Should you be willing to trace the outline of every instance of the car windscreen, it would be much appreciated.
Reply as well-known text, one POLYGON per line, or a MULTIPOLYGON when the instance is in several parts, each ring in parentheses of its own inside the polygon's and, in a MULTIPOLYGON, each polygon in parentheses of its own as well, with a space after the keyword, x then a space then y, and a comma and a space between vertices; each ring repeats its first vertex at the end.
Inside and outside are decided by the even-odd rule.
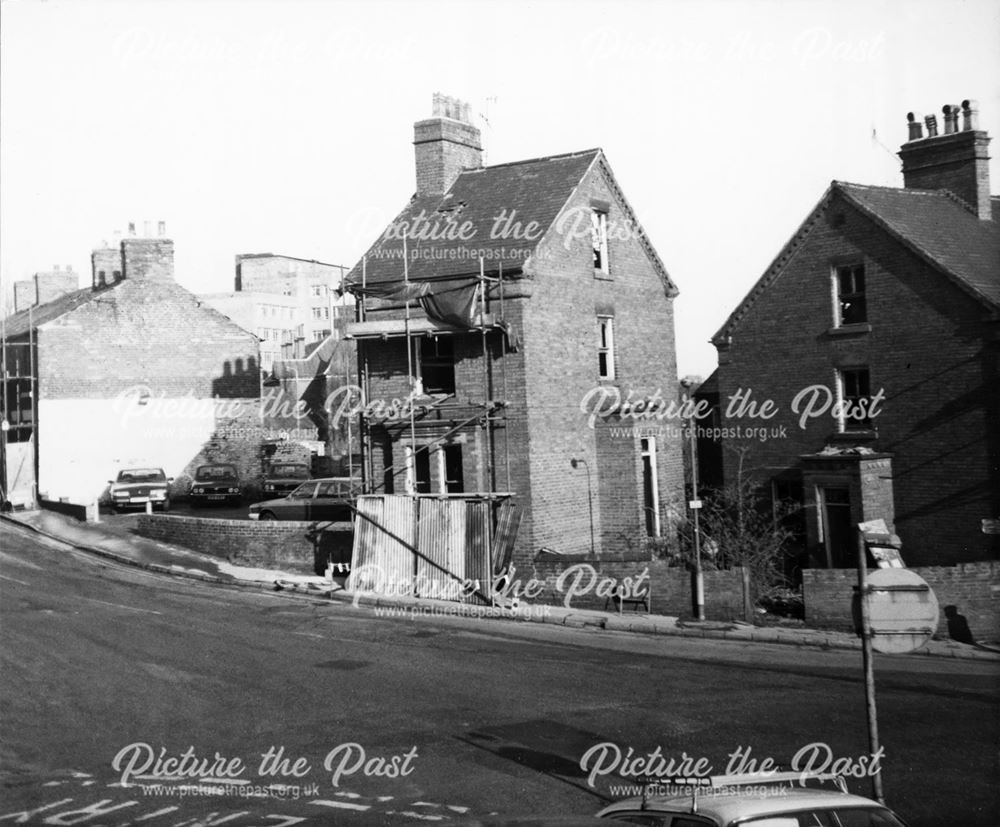
POLYGON ((163 482, 167 481, 164 472, 160 469, 130 469, 121 471, 117 478, 117 482, 122 483, 142 483, 163 482))
POLYGON ((309 471, 307 467, 303 465, 298 465, 290 464, 288 465, 278 465, 272 466, 268 475, 270 478, 291 479, 309 479, 309 471))
POLYGON ((201 481, 228 480, 237 479, 236 467, 229 465, 200 466, 196 472, 196 480, 201 481))
POLYGON ((799 812, 746 819, 735 822, 740 827, 904 827, 903 823, 885 808, 874 807, 818 807, 799 812))

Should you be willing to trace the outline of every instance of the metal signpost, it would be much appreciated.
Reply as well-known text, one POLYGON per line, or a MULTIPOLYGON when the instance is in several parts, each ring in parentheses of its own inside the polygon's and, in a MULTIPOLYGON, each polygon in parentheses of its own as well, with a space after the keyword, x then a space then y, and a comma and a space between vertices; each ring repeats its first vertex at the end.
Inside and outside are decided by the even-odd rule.
MULTIPOLYGON (((869 575, 867 569, 867 544, 863 525, 858 540, 858 584, 857 617, 862 645, 870 755, 878 755, 880 748, 879 743, 873 662, 873 650, 883 653, 898 654, 914 651, 924 645, 936 631, 939 618, 937 600, 929 586, 920 576, 905 568, 882 568, 869 575)), ((873 796, 880 803, 885 804, 880 764, 872 775, 873 796)))

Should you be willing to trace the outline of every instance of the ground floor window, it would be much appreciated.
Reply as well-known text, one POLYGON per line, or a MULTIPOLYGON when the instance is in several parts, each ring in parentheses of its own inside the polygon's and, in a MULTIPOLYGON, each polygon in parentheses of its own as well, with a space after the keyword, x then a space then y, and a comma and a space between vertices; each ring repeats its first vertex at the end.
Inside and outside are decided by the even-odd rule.
POLYGON ((645 520, 645 529, 648 537, 659 537, 661 532, 656 453, 656 442, 655 437, 641 438, 642 473, 643 479, 643 501, 645 520))

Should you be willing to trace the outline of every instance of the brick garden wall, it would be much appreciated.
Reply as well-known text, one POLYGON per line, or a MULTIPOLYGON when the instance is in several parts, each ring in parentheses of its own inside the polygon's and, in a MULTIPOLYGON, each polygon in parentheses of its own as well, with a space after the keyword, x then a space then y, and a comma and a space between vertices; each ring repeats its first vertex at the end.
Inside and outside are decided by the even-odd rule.
MULTIPOLYGON (((657 614, 693 618, 692 574, 687 569, 670 566, 664 560, 611 560, 581 559, 572 560, 539 560, 516 569, 515 580, 526 584, 531 578, 544 583, 541 595, 530 602, 562 606, 575 581, 581 591, 589 585, 594 584, 586 594, 571 596, 570 607, 604 611, 607 599, 596 592, 598 583, 612 579, 631 578, 632 583, 643 582, 651 589, 651 612, 657 614), (566 573, 561 591, 557 586, 559 577, 575 566, 579 568, 566 573), (642 581, 637 580, 647 570, 649 576, 642 581)), ((741 570, 735 569, 724 571, 704 571, 704 589, 706 620, 744 620, 741 570)), ((623 611, 643 611, 642 607, 626 604, 623 611)))
MULTIPOLYGON (((958 613, 966 618, 973 636, 980 641, 1000 641, 1000 563, 994 561, 946 566, 925 567, 910 569, 925 579, 935 593, 941 612, 937 637, 949 638, 948 622, 943 610, 948 606, 955 606, 958 613)), ((803 594, 806 623, 813 627, 854 630, 851 612, 853 589, 857 584, 857 572, 849 569, 805 569, 803 573, 803 594)))
POLYGON ((242 566, 278 569, 300 573, 324 574, 328 560, 336 563, 349 561, 353 534, 349 526, 316 533, 312 522, 286 521, 262 522, 184 517, 171 515, 143 514, 138 517, 137 533, 147 538, 183 546, 242 566))

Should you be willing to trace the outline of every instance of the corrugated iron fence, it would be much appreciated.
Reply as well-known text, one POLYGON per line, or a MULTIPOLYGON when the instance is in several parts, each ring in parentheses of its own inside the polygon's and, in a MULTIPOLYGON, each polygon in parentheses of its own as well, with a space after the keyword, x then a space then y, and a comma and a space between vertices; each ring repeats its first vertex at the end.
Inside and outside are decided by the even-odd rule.
POLYGON ((493 579, 509 564, 520 521, 521 507, 510 500, 474 496, 444 498, 425 495, 365 495, 358 498, 351 575, 347 586, 353 591, 484 602, 493 600, 493 579))

